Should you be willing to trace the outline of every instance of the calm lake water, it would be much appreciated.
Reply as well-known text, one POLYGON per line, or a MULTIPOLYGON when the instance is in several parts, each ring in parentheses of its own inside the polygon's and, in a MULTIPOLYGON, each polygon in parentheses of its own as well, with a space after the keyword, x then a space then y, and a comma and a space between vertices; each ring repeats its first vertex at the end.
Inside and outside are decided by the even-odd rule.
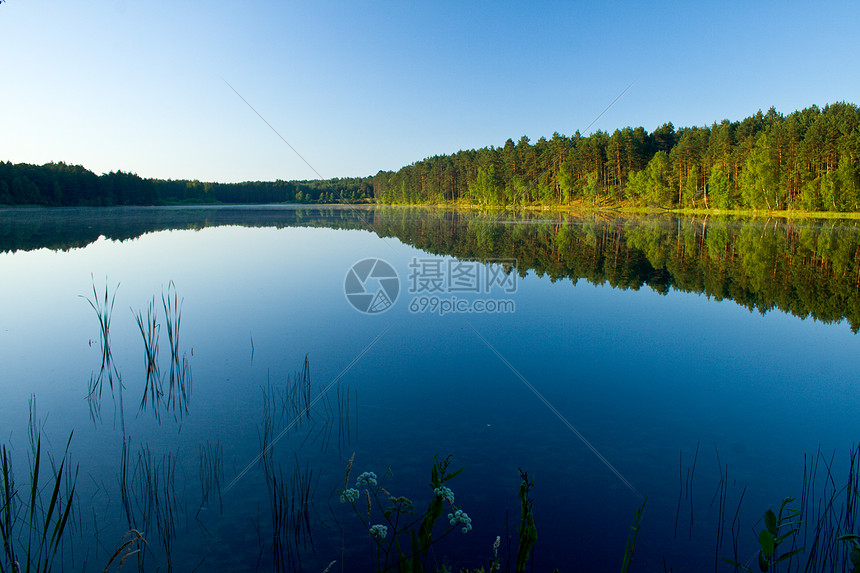
MULTIPOLYGON (((141 530, 149 546, 123 566, 148 570, 324 570, 365 571, 377 566, 377 553, 357 514, 340 500, 347 463, 355 455, 349 487, 361 472, 374 471, 391 494, 411 498, 419 515, 431 500, 430 469, 436 452, 465 471, 447 484, 472 520, 472 531, 455 530, 432 547, 430 563, 456 568, 486 566, 501 535, 502 571, 516 552, 521 467, 534 477, 535 571, 619 571, 633 514, 648 496, 631 570, 734 570, 720 556, 755 564, 760 515, 792 495, 805 510, 807 546, 813 537, 817 504, 848 481, 849 457, 857 441, 860 298, 860 231, 851 223, 467 214, 405 208, 203 207, 0 211, 0 434, 11 456, 22 500, 26 500, 33 427, 58 464, 71 433, 69 459, 79 467, 71 516, 57 560, 68 570, 101 571, 130 528, 141 530), (90 302, 104 303, 105 289, 113 302, 108 341, 113 359, 97 386, 103 362, 100 322, 90 302), (175 362, 171 353, 165 305, 165 299, 182 303, 175 362), (144 340, 151 303, 158 345, 149 375, 144 340)), ((369 522, 385 523, 375 506, 369 522)), ((839 534, 854 524, 840 517, 839 534)), ((436 535, 449 529, 443 515, 436 535)), ((356 507, 366 517, 364 496, 356 507)))

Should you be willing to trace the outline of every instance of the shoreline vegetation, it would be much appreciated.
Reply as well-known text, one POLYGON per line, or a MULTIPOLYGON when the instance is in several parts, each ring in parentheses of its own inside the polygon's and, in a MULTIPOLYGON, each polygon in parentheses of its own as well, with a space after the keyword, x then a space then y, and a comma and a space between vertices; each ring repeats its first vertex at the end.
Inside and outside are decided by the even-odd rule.
POLYGON ((120 171, 98 175, 81 166, 52 162, 41 166, 0 162, 0 206, 91 206, 304 203, 316 204, 363 203, 456 206, 460 208, 584 211, 610 209, 631 212, 658 212, 795 217, 860 217, 860 108, 853 103, 839 102, 822 107, 813 106, 784 115, 771 108, 738 121, 723 120, 709 126, 677 128, 669 121, 650 133, 642 127, 616 129, 612 134, 599 130, 585 137, 578 132, 569 137, 555 133, 532 144, 527 136, 504 144, 425 158, 395 171, 380 171, 374 176, 319 180, 225 183, 154 179, 120 171))
MULTIPOLYGON (((701 516, 710 530, 717 524, 712 547, 700 547, 701 565, 713 560, 715 571, 721 565, 752 573, 756 556, 760 571, 768 571, 783 560, 787 571, 855 571, 860 558, 860 537, 857 533, 860 449, 853 445, 841 471, 835 468, 836 457, 828 458, 820 450, 813 456, 804 455, 803 474, 798 497, 785 496, 775 513, 772 505, 750 526, 755 509, 741 513, 747 488, 729 480, 728 466, 719 466, 719 482, 711 504, 719 495, 719 503, 701 516), (759 530, 755 545, 748 541, 759 530)), ((434 455, 429 486, 433 490, 426 511, 421 500, 390 494, 382 484, 393 475, 391 468, 381 475, 366 470, 350 482, 355 454, 351 454, 341 488, 334 488, 346 515, 353 513, 365 531, 363 544, 376 554, 377 571, 460 573, 491 573, 506 570, 521 573, 534 568, 532 552, 539 540, 536 515, 543 497, 534 487, 534 476, 520 468, 520 521, 511 532, 506 519, 504 545, 501 535, 496 537, 491 552, 474 547, 472 565, 451 567, 442 547, 430 553, 430 548, 458 529, 465 535, 473 529, 471 517, 457 504, 448 483, 467 468, 449 471, 452 456, 434 455)), ((50 469, 40 471, 42 431, 30 419, 30 455, 17 480, 13 472, 11 445, 3 444, 0 453, 0 540, 0 571, 50 571, 70 556, 74 565, 73 547, 83 541, 86 532, 78 514, 82 511, 75 492, 80 472, 80 462, 71 470, 70 435, 57 469, 49 452, 50 469)), ((173 485, 175 470, 182 464, 167 457, 167 468, 156 463, 148 445, 141 448, 134 474, 139 487, 128 487, 128 442, 124 436, 120 484, 129 530, 113 545, 103 546, 106 554, 92 557, 97 564, 107 561, 104 572, 120 557, 116 571, 131 557, 130 569, 147 570, 147 559, 167 562, 167 571, 173 571, 174 541, 183 539, 175 517, 193 511, 193 506, 177 500, 173 485), (133 505, 154 506, 155 519, 166 521, 153 528, 151 513, 140 524, 148 524, 149 542, 135 521, 133 505), (165 499, 153 494, 159 487, 159 477, 167 480, 165 499)), ((269 546, 260 538, 260 557, 271 551, 273 571, 302 570, 301 554, 313 546, 309 514, 313 501, 310 466, 287 487, 280 466, 277 479, 270 453, 262 459, 269 493, 289 500, 289 489, 300 489, 300 516, 295 524, 294 509, 274 502, 271 506, 274 542, 269 546)), ((639 498, 623 551, 605 556, 605 564, 621 562, 620 572, 630 571, 639 532, 655 525, 643 516, 648 497, 639 498)), ((206 451, 213 452, 210 442, 201 451, 202 506, 207 505, 213 484, 220 505, 222 461, 206 461, 206 451)), ((658 561, 652 550, 644 565, 654 571, 658 561)), ((680 484, 676 515, 680 514, 685 484, 680 484)), ((692 496, 694 463, 686 485, 688 496, 692 496)), ((35 416, 35 398, 30 399, 31 416, 35 416)), ((692 498, 690 532, 694 526, 692 498)), ((87 552, 83 562, 85 568, 90 556, 87 552)), ((197 567, 207 561, 204 554, 197 567)), ((666 552, 661 558, 665 570, 666 552)), ((337 563, 334 559, 324 571, 337 563)))
MULTIPOLYGON (((680 216, 758 219, 812 220, 817 219, 844 220, 860 220, 860 212, 809 211, 799 210, 774 210, 699 208, 663 208, 607 203, 603 205, 592 205, 576 202, 566 205, 535 205, 499 206, 471 203, 462 201, 438 203, 377 203, 370 199, 356 201, 309 203, 285 202, 253 203, 234 203, 190 201, 163 203, 155 205, 125 205, 133 207, 191 207, 294 206, 304 205, 308 207, 320 208, 337 207, 346 205, 359 206, 367 206, 422 208, 431 210, 458 211, 469 213, 550 213, 564 215, 592 215, 599 216, 603 214, 641 216, 647 217, 664 215, 676 217, 680 216)), ((0 204, 0 209, 13 210, 53 209, 58 207, 34 204, 10 205, 0 204)), ((123 205, 105 205, 105 207, 120 207, 123 205)), ((87 206, 68 206, 78 208, 87 206)))
POLYGON ((583 214, 594 215, 609 214, 641 216, 667 215, 676 217, 681 216, 728 217, 756 219, 778 218, 783 219, 860 219, 860 211, 855 212, 788 210, 734 209, 704 208, 662 208, 654 206, 639 206, 626 202, 618 204, 609 201, 599 204, 593 204, 581 201, 576 201, 563 205, 533 205, 501 206, 458 201, 453 202, 419 203, 396 203, 378 204, 388 206, 402 206, 481 213, 505 212, 518 213, 552 213, 572 215, 583 214))

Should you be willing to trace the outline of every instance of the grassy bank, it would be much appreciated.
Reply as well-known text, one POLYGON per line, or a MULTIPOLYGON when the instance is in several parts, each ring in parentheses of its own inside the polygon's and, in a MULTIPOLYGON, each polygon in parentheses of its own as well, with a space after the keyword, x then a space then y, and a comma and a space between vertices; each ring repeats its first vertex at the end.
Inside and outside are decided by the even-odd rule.
POLYGON ((860 219, 860 213, 855 212, 812 211, 794 210, 715 209, 693 208, 677 209, 637 205, 626 202, 621 203, 606 201, 595 203, 588 201, 578 201, 563 205, 542 205, 536 204, 514 205, 495 205, 462 201, 426 203, 376 203, 382 205, 424 207, 483 212, 542 212, 575 214, 588 213, 605 213, 610 212, 646 215, 668 214, 683 215, 755 218, 810 219, 860 219))

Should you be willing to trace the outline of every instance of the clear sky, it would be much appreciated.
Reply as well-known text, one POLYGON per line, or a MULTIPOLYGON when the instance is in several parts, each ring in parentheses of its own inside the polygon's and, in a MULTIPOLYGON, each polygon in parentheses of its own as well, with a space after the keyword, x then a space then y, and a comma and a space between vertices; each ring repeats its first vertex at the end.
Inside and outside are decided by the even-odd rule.
POLYGON ((323 177, 363 176, 398 168, 429 156, 530 138, 642 125, 649 131, 670 120, 677 127, 740 119, 774 105, 783 114, 815 104, 860 100, 860 6, 850 2, 406 2, 267 2, 90 0, 85 2, 8 0, 0 5, 0 160, 41 164, 52 160, 80 164, 98 173, 121 169, 147 177, 220 181, 308 179, 317 177, 224 82, 231 84, 323 177), (587 131, 586 127, 632 82, 632 87, 587 131))

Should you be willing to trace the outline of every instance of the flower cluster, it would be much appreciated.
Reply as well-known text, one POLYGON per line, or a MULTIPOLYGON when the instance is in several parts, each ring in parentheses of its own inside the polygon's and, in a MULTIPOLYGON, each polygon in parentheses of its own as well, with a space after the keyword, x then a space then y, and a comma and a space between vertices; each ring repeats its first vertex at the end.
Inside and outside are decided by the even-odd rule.
POLYGON ((434 489, 434 495, 438 496, 448 500, 452 505, 454 502, 454 495, 451 489, 445 486, 440 486, 434 489))
POLYGON ((340 502, 343 503, 347 502, 352 503, 356 501, 359 498, 360 494, 359 490, 352 488, 350 488, 343 491, 340 495, 340 502))
POLYGON ((364 472, 357 477, 356 482, 357 487, 361 487, 362 485, 377 486, 377 475, 373 472, 364 472))
POLYGON ((448 514, 448 518, 452 526, 453 526, 459 523, 463 524, 462 531, 464 533, 466 533, 472 529, 471 520, 467 513, 462 510, 457 510, 454 512, 448 514))
POLYGON ((384 539, 387 535, 387 527, 384 525, 378 524, 370 527, 369 531, 372 537, 379 539, 384 539))
POLYGON ((494 573, 500 571, 500 563, 498 557, 498 552, 500 545, 501 537, 497 536, 493 544, 493 554, 494 560, 490 566, 489 573, 494 573))

